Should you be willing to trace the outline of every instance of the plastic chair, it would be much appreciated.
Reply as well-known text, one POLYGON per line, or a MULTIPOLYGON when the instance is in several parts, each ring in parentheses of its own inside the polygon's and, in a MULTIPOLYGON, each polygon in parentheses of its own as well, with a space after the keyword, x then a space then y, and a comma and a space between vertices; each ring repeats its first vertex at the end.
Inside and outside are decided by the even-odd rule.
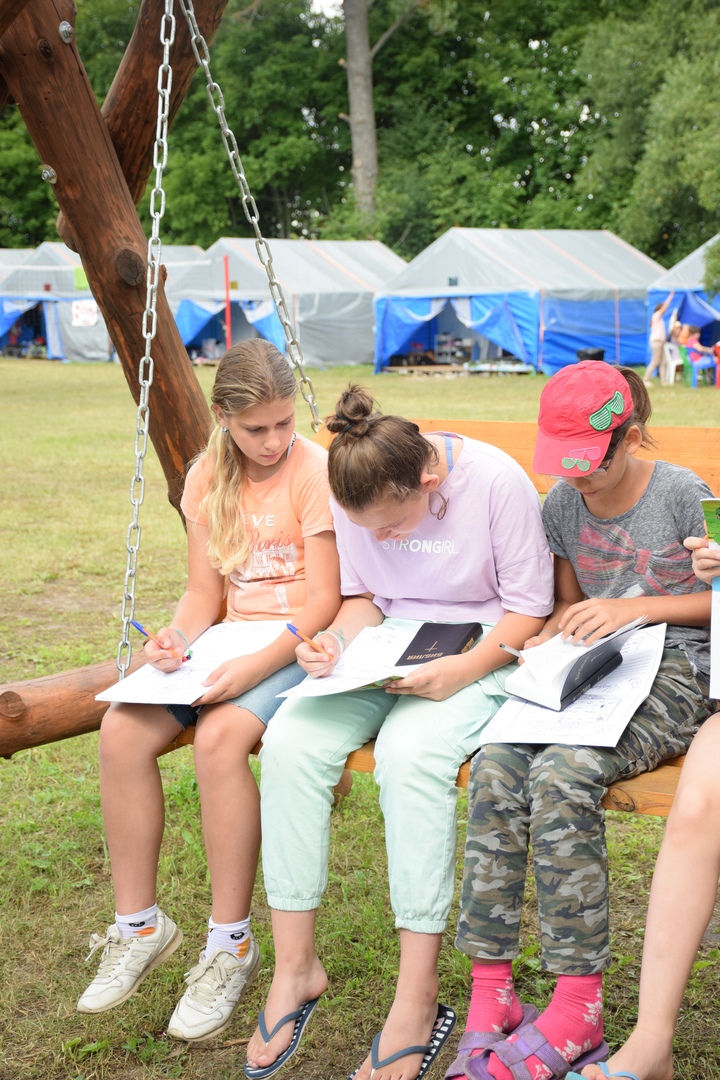
POLYGON ((713 381, 714 385, 718 385, 718 366, 716 357, 709 354, 702 354, 703 358, 695 362, 691 361, 689 355, 687 348, 679 345, 678 350, 683 360, 683 371, 685 384, 693 388, 697 388, 698 384, 698 373, 703 370, 714 369, 713 374, 713 381))
POLYGON ((663 363, 661 373, 661 381, 662 385, 670 386, 674 384, 676 376, 678 370, 683 370, 684 364, 683 358, 677 345, 673 343, 666 342, 663 347, 663 363))

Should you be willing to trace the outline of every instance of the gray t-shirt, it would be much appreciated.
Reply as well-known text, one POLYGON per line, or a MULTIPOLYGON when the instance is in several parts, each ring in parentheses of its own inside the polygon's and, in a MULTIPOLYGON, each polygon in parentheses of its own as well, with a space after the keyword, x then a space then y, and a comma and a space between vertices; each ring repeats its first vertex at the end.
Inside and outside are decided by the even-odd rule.
MULTIPOLYGON (((657 460, 648 487, 637 503, 625 513, 609 519, 599 519, 589 512, 580 493, 564 481, 557 482, 546 497, 543 509, 543 520, 551 552, 571 562, 582 590, 587 598, 618 598, 644 595, 683 594, 707 589, 693 574, 691 555, 683 546, 684 538, 691 535, 704 536, 705 528, 700 499, 714 496, 706 484, 690 470, 657 460)), ((694 666, 709 674, 709 627, 688 627, 668 625, 665 647, 683 649, 694 666)))

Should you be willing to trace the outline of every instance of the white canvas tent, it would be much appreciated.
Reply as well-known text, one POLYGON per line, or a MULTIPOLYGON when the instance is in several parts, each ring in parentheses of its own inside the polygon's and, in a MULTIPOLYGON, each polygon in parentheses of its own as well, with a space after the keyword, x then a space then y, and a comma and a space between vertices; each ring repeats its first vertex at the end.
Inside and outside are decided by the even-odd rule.
POLYGON ((7 276, 26 262, 33 252, 33 248, 21 249, 7 248, 9 249, 0 249, 0 284, 4 281, 7 276))
MULTIPOLYGON (((270 240, 274 274, 281 285, 298 340, 310 366, 371 362, 373 354, 373 300, 377 291, 406 264, 403 260, 378 241, 312 241, 303 239, 283 240, 270 240)), ((219 239, 198 262, 174 282, 171 303, 177 302, 176 317, 183 340, 189 348, 217 342, 219 352, 225 344, 225 268, 227 264, 233 342, 258 334, 285 350, 285 336, 270 297, 266 273, 258 256, 254 240, 228 237, 219 239)))
POLYGON ((609 361, 638 364, 645 363, 647 287, 663 268, 609 231, 452 228, 415 258, 385 288, 376 301, 376 371, 385 366, 392 355, 405 350, 413 338, 424 348, 432 348, 435 334, 445 331, 444 319, 468 333, 487 339, 525 362, 549 372, 576 361, 577 349, 603 348, 609 361))
MULTIPOLYGON (((44 242, 0 282, 0 342, 13 325, 24 323, 26 334, 30 327, 34 338, 44 340, 48 358, 65 360, 106 361, 112 358, 112 346, 103 318, 93 297, 79 256, 64 244, 57 242, 44 242)), ((168 266, 168 283, 202 255, 202 248, 187 245, 169 246, 162 249, 162 261, 168 266)))

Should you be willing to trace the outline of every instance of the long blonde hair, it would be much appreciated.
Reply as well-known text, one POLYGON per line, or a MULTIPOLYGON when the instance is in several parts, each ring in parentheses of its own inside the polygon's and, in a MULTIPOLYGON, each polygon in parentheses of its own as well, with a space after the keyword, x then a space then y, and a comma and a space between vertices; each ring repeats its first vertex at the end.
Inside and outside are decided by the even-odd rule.
MULTIPOLYGON (((241 506, 246 474, 243 456, 229 433, 218 424, 211 433, 205 453, 212 466, 212 477, 208 491, 200 507, 207 518, 209 531, 208 554, 211 564, 227 575, 247 562, 250 546, 241 506)), ((226 416, 235 416, 256 405, 296 398, 297 384, 291 369, 282 354, 270 343, 261 339, 250 339, 232 347, 223 356, 218 367, 211 397, 212 404, 219 406, 226 416)))

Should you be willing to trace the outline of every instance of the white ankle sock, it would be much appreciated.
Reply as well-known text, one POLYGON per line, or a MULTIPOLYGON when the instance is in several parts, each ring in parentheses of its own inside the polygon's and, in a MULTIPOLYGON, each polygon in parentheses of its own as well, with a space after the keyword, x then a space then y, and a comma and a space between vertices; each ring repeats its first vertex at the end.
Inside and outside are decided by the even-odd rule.
POLYGON ((249 945, 249 938, 250 918, 227 924, 218 924, 210 917, 208 924, 208 933, 206 949, 207 956, 217 949, 223 949, 232 953, 240 960, 244 959, 249 945))
POLYGON ((154 932, 157 922, 158 907, 156 902, 150 907, 139 912, 123 915, 115 914, 115 921, 122 938, 126 939, 134 936, 146 936, 154 932))

